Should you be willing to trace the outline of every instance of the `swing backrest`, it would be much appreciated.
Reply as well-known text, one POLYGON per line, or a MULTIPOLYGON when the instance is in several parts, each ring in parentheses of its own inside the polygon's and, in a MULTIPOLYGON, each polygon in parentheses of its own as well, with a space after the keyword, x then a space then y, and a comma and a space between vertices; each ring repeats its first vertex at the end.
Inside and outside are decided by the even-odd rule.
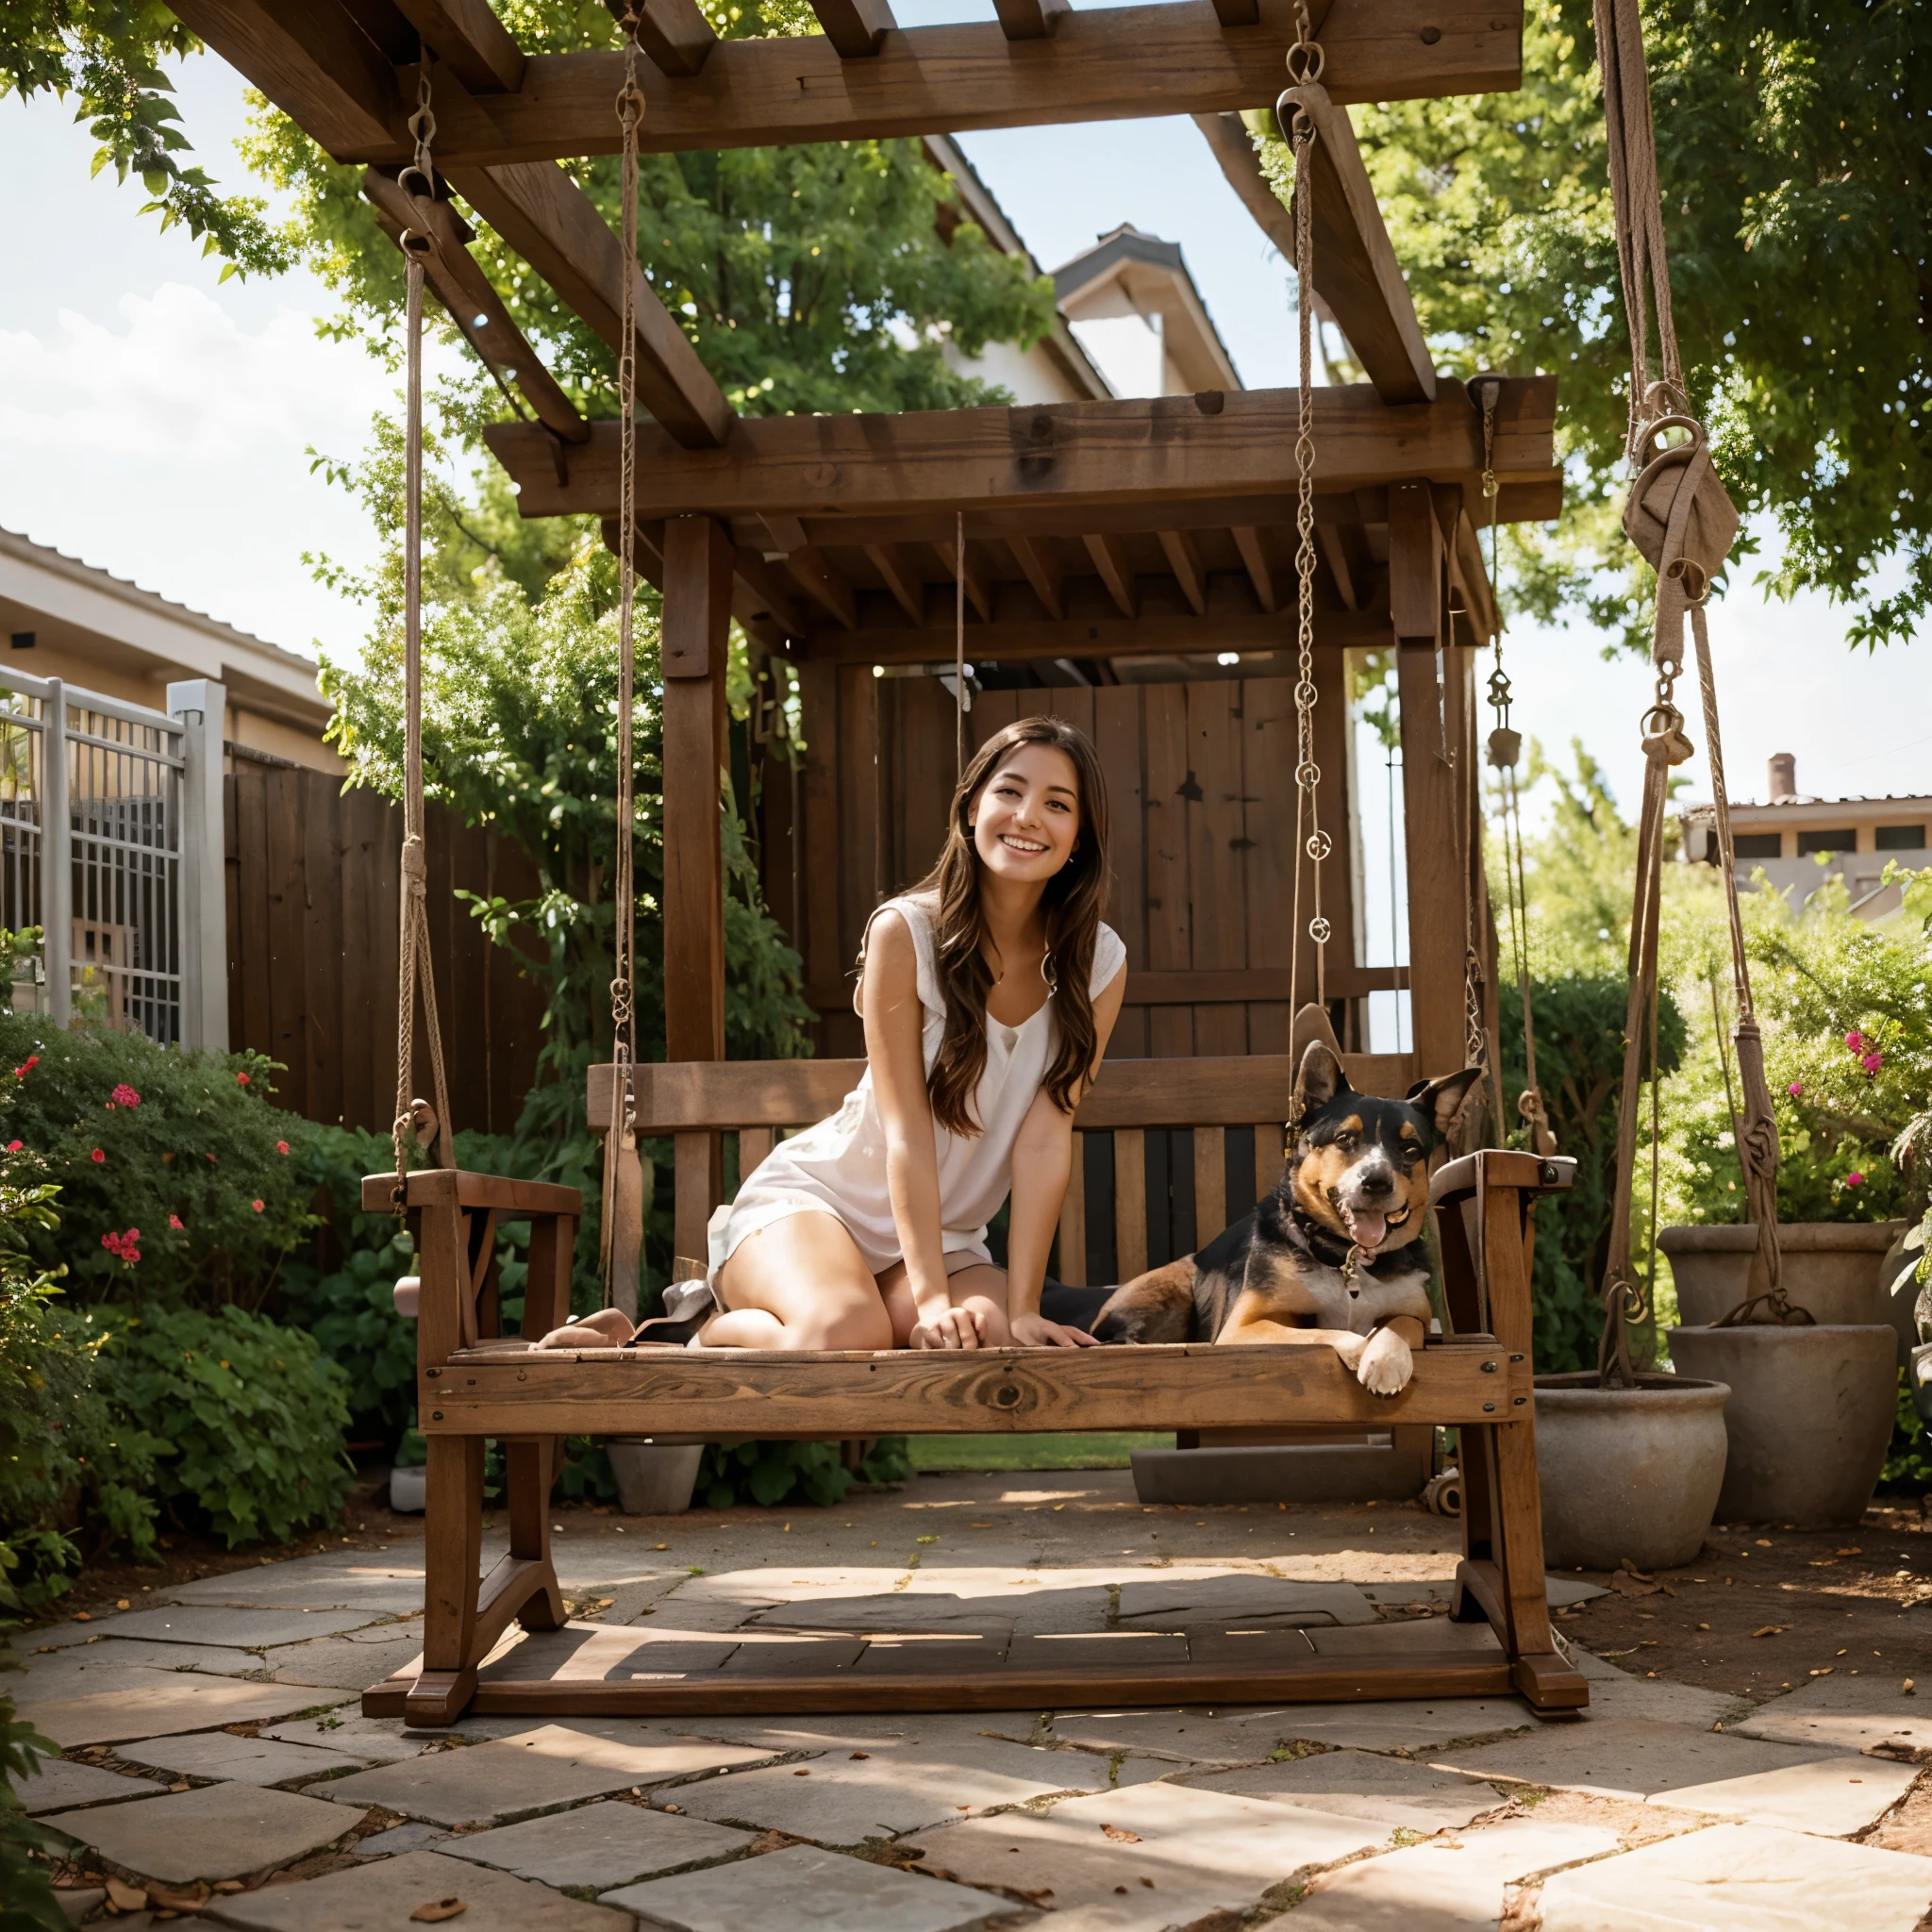
MULTIPOLYGON (((1128 1280, 1149 1265, 1149 1225, 1146 1143, 1150 1131, 1191 1129, 1191 1186, 1196 1246, 1218 1235, 1229 1221, 1228 1131, 1253 1130, 1253 1199, 1274 1187, 1284 1165, 1284 1126, 1293 1092, 1295 1059, 1290 1055, 1108 1059, 1075 1114, 1073 1171, 1060 1219, 1057 1278, 1084 1286, 1088 1273, 1089 1134, 1111 1135, 1114 1279, 1128 1280)), ((865 1071, 864 1059, 648 1063, 630 1070, 639 1139, 672 1138, 675 1152, 675 1251, 679 1257, 703 1257, 705 1224, 724 1194, 721 1136, 735 1136, 741 1182, 769 1155, 776 1139, 833 1114, 865 1071)), ((1413 1078, 1411 1056, 1343 1055, 1348 1079, 1361 1092, 1401 1094, 1413 1078)), ((604 1132, 611 1116, 613 1067, 602 1064, 589 1070, 588 1112, 593 1131, 604 1132)), ((1172 1190, 1185 1191, 1177 1174, 1172 1190)))

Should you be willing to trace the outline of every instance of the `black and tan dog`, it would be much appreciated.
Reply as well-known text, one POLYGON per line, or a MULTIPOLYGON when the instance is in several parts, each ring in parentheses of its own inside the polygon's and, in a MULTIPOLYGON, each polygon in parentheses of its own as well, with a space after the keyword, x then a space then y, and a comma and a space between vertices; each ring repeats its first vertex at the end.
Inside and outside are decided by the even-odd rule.
POLYGON ((1118 1289, 1094 1323, 1093 1333, 1105 1342, 1149 1343, 1197 1341, 1331 1345, 1372 1393, 1392 1396, 1406 1387, 1429 1320, 1426 1258, 1417 1243, 1427 1206, 1430 1161, 1481 1070, 1474 1067, 1414 1087, 1405 1102, 1372 1098, 1351 1090, 1336 1052, 1318 1040, 1307 1045, 1299 1070, 1300 1124, 1283 1180, 1257 1208, 1196 1254, 1141 1275, 1118 1289))

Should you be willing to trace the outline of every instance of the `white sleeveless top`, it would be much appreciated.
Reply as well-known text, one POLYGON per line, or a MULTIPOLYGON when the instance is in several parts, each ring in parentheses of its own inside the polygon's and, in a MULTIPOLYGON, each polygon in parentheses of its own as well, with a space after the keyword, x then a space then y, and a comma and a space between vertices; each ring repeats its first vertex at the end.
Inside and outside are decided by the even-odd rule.
MULTIPOLYGON (((836 1114, 775 1146, 731 1204, 716 1209, 708 1227, 708 1263, 712 1277, 741 1241, 791 1213, 830 1211, 846 1226, 871 1272, 880 1274, 903 1257, 889 1192, 885 1136, 870 1067, 836 1114)), ((987 1057, 973 1110, 984 1130, 974 1137, 956 1136, 934 1122, 943 1252, 989 1261, 986 1225, 1010 1193, 1013 1147, 1021 1125, 1058 1049, 1052 997, 1017 1028, 987 1016, 987 1057)), ((873 920, 892 912, 903 920, 915 943, 924 1070, 930 1074, 944 1033, 945 1003, 938 974, 931 898, 900 897, 878 907, 873 920)), ((1117 933, 1103 924, 1098 929, 1091 981, 1094 999, 1123 969, 1126 951, 1117 933)))

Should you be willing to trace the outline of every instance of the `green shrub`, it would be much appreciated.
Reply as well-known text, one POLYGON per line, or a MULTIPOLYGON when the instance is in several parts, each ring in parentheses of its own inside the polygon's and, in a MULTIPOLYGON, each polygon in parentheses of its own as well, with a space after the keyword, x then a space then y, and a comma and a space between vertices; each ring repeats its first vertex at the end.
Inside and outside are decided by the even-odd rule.
MULTIPOLYGON (((58 1746, 19 1717, 11 1691, 0 1690, 0 1932, 64 1932, 70 1923, 42 1868, 28 1857, 31 1851, 53 1853, 58 1844, 54 1835, 29 1820, 15 1786, 40 1772, 40 1759, 58 1757, 58 1746)), ((4 1626, 0 1626, 0 1674, 22 1668, 4 1626)), ((6 1581, 6 1561, 0 1557, 0 1607, 19 1607, 6 1581)))
POLYGON ((142 1035, 84 1026, 63 1031, 41 1015, 0 1012, 0 1145, 17 1142, 42 1161, 46 1179, 61 1191, 58 1221, 28 1231, 28 1248, 42 1270, 63 1267, 78 1299, 260 1306, 272 1291, 280 1258, 312 1224, 308 1183, 295 1156, 309 1127, 269 1103, 275 1063, 258 1055, 186 1052, 158 1046, 142 1035))
MULTIPOLYGON (((1532 1281, 1535 1315, 1534 1365, 1539 1374, 1595 1367, 1601 1323, 1599 1290, 1607 1258, 1616 1173, 1616 1144, 1628 983, 1622 975, 1569 975, 1533 984, 1533 1008, 1539 1082, 1560 1153, 1579 1160, 1574 1188, 1539 1201, 1532 1281)), ((1525 1084, 1521 1000, 1513 986, 1503 987, 1499 1004, 1504 1091, 1511 1105, 1525 1084)), ((1675 1070, 1683 1053, 1686 1024, 1668 990, 1659 994, 1658 1059, 1667 1075, 1675 1070)), ((1641 1355, 1655 1355, 1655 1323, 1646 1337, 1632 1338, 1641 1355)), ((1647 1185, 1647 1149, 1640 1149, 1640 1189, 1647 1185)))
POLYGON ((710 1508, 727 1508, 745 1502, 770 1507, 791 1500, 828 1507, 841 1501, 857 1478, 871 1483, 907 1480, 913 1472, 904 1438, 880 1439, 860 1467, 858 1477, 842 1466, 837 1443, 770 1441, 752 1441, 707 1445, 695 1485, 695 1497, 710 1508))
POLYGON ((117 1412, 95 1382, 98 1342, 84 1333, 86 1324, 63 1307, 57 1280, 39 1271, 25 1254, 26 1232, 55 1223, 54 1188, 38 1180, 38 1163, 23 1153, 0 1155, 0 1577, 18 1604, 36 1611, 66 1591, 84 1556, 118 1544, 143 1557, 152 1553, 155 1508, 147 1494, 160 1443, 117 1412))
MULTIPOLYGON (((163 1438, 156 1478, 158 1496, 175 1513, 184 1508, 230 1545, 261 1539, 285 1540, 309 1526, 334 1520, 354 1473, 343 1448, 348 1418, 347 1377, 308 1334, 232 1306, 211 1312, 151 1309, 103 1335, 98 1378, 114 1404, 163 1438)), ((108 1318, 97 1310, 92 1320, 105 1330, 108 1318)))

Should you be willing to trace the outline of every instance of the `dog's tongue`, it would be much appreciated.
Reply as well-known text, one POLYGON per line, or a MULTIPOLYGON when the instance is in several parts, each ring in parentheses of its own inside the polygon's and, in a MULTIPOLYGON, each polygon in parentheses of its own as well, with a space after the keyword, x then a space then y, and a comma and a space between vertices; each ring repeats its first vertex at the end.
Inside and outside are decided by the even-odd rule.
POLYGON ((1360 1211, 1344 1209, 1344 1215, 1352 1240, 1357 1247, 1366 1253, 1372 1253, 1379 1247, 1387 1232, 1387 1219, 1385 1215, 1365 1210, 1360 1211))

